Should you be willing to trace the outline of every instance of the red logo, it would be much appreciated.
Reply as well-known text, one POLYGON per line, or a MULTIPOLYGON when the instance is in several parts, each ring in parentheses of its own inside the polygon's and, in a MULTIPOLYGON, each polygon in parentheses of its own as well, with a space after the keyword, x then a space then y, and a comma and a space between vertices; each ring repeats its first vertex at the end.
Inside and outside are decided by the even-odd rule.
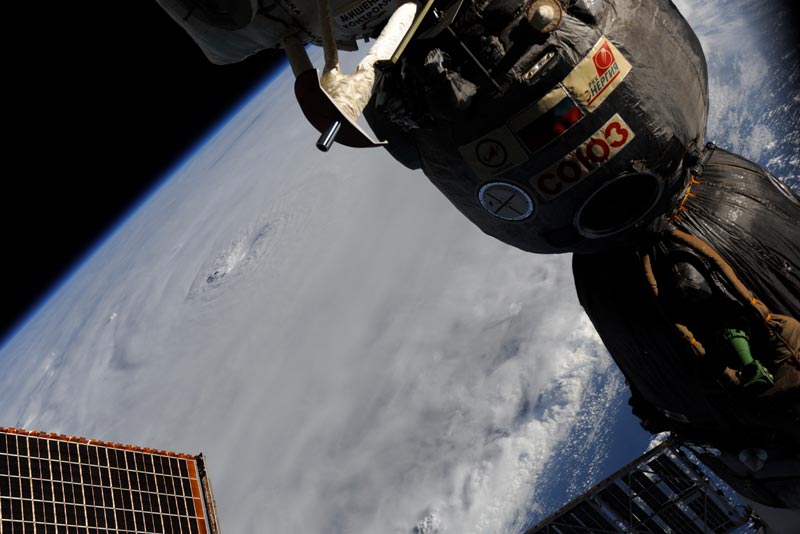
POLYGON ((597 71, 598 76, 602 76, 614 63, 615 59, 608 42, 605 42, 599 50, 595 54, 593 57, 593 61, 597 71))

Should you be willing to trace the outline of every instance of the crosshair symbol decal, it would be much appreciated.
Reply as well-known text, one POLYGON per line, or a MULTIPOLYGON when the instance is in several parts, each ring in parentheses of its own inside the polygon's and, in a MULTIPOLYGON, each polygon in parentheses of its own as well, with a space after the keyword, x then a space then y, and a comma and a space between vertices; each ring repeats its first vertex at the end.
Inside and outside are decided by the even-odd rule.
POLYGON ((500 167, 506 163, 508 159, 508 154, 506 148, 498 141, 491 139, 487 139, 478 143, 475 149, 477 158, 480 163, 485 166, 495 168, 500 167))
POLYGON ((534 208, 532 199, 525 191, 518 187, 509 183, 501 182, 491 182, 481 187, 478 197, 481 204, 489 213, 501 219, 509 221, 519 221, 528 218, 533 212, 534 208))

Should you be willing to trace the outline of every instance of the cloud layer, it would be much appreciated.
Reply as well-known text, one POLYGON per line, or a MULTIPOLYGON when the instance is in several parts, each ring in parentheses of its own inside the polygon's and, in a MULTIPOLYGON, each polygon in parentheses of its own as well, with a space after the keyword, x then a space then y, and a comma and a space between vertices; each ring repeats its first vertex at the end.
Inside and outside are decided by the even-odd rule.
POLYGON ((625 394, 622 382, 575 299, 568 256, 536 256, 516 251, 479 233, 420 174, 404 171, 382 151, 358 152, 341 147, 324 156, 313 149, 315 134, 301 121, 292 101, 288 72, 283 74, 171 178, 6 348, 0 360, 3 423, 207 455, 223 527, 231 532, 259 532, 266 524, 274 532, 501 532, 522 526, 530 500, 548 495, 546 470, 563 444, 592 438, 607 406, 625 394))

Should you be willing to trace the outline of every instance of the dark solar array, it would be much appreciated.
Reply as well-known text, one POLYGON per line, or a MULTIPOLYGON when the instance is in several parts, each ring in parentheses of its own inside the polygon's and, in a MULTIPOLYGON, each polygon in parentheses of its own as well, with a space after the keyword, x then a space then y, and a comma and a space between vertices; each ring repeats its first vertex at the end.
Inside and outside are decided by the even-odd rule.
MULTIPOLYGON (((695 495, 692 499, 687 499, 687 506, 699 517, 704 518, 708 531, 717 534, 723 533, 735 526, 733 521, 713 499, 704 499, 705 495, 695 495)), ((648 463, 648 467, 673 491, 679 495, 685 495, 693 488, 693 482, 674 462, 663 456, 658 456, 648 463)))
POLYGON ((193 459, 30 435, 0 432, 0 532, 4 534, 89 532, 205 534, 206 529, 196 465, 193 459))
POLYGON ((574 534, 631 532, 661 534, 677 533, 684 534, 726 534, 747 522, 747 517, 724 500, 706 479, 698 467, 684 457, 677 447, 665 447, 655 454, 647 455, 621 472, 614 478, 605 481, 529 530, 526 534, 574 534))

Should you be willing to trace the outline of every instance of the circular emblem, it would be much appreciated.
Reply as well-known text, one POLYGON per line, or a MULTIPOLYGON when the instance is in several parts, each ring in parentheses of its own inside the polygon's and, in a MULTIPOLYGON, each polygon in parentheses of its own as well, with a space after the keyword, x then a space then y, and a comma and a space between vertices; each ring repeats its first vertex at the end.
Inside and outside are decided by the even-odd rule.
POLYGON ((484 185, 480 188, 478 196, 481 204, 487 211, 496 217, 508 221, 519 221, 527 218, 533 213, 534 209, 532 198, 525 191, 518 187, 509 183, 501 182, 492 182, 484 185))
POLYGON ((614 56, 610 49, 605 44, 595 55, 593 58, 595 65, 599 75, 600 75, 610 68, 614 61, 614 56))
POLYGON ((478 143, 475 149, 477 158, 480 163, 485 166, 495 168, 502 166, 507 162, 508 158, 507 150, 505 148, 500 142, 492 139, 487 139, 478 143))

